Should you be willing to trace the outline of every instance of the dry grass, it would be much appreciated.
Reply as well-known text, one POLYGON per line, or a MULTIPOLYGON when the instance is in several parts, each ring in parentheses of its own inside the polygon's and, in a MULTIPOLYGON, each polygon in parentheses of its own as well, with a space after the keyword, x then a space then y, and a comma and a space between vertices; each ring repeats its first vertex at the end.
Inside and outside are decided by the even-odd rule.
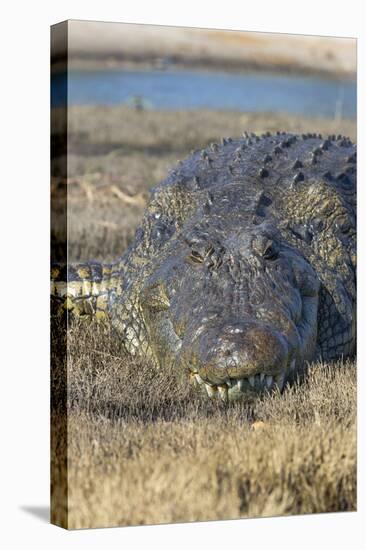
MULTIPOLYGON (((57 441, 52 450, 55 486, 53 520, 60 522, 68 516, 68 528, 156 523, 353 510, 356 506, 356 370, 355 364, 314 365, 304 383, 287 389, 283 395, 268 395, 253 403, 224 406, 206 401, 191 388, 180 372, 158 372, 149 365, 133 361, 124 356, 107 326, 74 322, 68 329, 68 361, 58 354, 67 337, 58 325, 53 327, 53 424, 57 441), (68 435, 68 470, 59 460, 68 435), (67 404, 64 399, 67 372, 67 404)), ((142 211, 141 197, 146 197, 148 187, 157 183, 177 160, 197 148, 226 135, 238 135, 245 129, 251 131, 277 130, 339 132, 355 137, 355 124, 345 121, 336 129, 334 121, 315 121, 277 115, 197 112, 194 126, 186 113, 138 113, 122 108, 85 108, 70 108, 70 129, 73 135, 70 145, 69 182, 69 253, 72 260, 94 258, 107 260, 118 256, 130 242, 142 211), (124 195, 138 199, 129 201, 124 195)), ((57 194, 61 182, 53 181, 53 192, 57 194)), ((55 234, 55 242, 63 234, 55 234)))
MULTIPOLYGON (((68 388, 68 483, 69 528, 159 523, 356 510, 356 370, 354 364, 314 365, 305 381, 286 390, 282 396, 277 393, 263 397, 255 402, 226 406, 204 400, 178 372, 157 372, 151 366, 131 361, 121 354, 107 327, 74 323, 69 333, 68 388), (253 430, 254 420, 261 420, 255 425, 261 429, 253 430)), ((54 378, 55 388, 60 385, 56 370, 54 378)))

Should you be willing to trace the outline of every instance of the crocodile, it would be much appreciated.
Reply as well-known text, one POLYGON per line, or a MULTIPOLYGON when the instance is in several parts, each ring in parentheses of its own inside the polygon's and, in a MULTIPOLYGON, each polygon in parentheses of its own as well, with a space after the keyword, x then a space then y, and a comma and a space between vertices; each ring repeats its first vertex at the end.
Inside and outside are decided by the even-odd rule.
POLYGON ((57 314, 65 310, 82 317, 108 318, 128 355, 149 360, 160 369, 168 365, 183 372, 203 392, 227 402, 283 388, 301 375, 313 360, 331 361, 356 355, 356 146, 348 137, 310 133, 299 135, 281 132, 258 135, 245 133, 239 138, 225 138, 191 154, 187 159, 178 163, 161 183, 154 188, 133 242, 121 258, 110 264, 88 262, 76 265, 52 265, 52 309, 57 314))

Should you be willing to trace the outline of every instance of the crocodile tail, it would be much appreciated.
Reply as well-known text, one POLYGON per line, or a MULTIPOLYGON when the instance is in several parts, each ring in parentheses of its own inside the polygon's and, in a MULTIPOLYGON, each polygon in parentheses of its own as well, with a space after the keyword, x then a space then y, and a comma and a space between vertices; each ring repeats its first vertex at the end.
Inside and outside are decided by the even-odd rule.
POLYGON ((57 264, 52 265, 51 270, 51 315, 61 315, 68 312, 78 317, 94 317, 101 319, 108 317, 109 309, 109 298, 111 290, 118 291, 118 287, 121 283, 117 265, 109 264, 104 264, 94 261, 85 263, 65 265, 57 264))

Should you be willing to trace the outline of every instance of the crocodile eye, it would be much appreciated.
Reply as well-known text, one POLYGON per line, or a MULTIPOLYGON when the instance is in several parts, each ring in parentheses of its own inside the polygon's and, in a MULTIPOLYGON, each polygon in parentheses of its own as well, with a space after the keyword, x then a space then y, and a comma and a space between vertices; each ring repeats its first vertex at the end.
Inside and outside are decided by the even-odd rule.
POLYGON ((278 249, 276 245, 273 241, 269 241, 264 250, 262 255, 264 259, 269 260, 275 260, 278 256, 278 249))
POLYGON ((272 240, 269 236, 261 234, 255 236, 252 242, 252 247, 256 254, 261 257, 267 260, 273 260, 277 258, 278 254, 278 247, 276 242, 272 240))

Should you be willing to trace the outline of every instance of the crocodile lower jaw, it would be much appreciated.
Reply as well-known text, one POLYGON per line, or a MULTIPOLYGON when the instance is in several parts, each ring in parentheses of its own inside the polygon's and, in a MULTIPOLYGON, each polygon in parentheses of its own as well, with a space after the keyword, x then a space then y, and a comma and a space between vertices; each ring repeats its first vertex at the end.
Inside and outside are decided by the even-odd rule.
POLYGON ((239 400, 246 395, 258 394, 267 391, 267 392, 276 389, 282 392, 288 376, 295 374, 295 360, 293 360, 288 368, 275 376, 269 375, 262 373, 238 379, 228 379, 222 384, 212 384, 207 382, 202 379, 198 372, 191 372, 190 377, 195 386, 203 389, 209 398, 219 397, 224 402, 239 400))

